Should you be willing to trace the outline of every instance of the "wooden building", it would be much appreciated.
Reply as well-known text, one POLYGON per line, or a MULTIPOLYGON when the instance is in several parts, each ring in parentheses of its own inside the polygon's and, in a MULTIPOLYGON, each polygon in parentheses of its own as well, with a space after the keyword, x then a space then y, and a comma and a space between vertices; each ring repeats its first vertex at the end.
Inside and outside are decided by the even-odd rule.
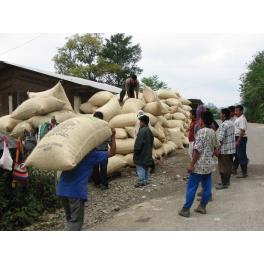
POLYGON ((118 94, 121 90, 119 88, 109 85, 75 77, 44 71, 3 61, 0 61, 0 116, 6 115, 12 112, 20 104, 27 99, 27 92, 40 92, 51 88, 60 81, 61 81, 69 100, 73 107, 77 112, 80 104, 86 101, 95 93, 103 90, 118 94))

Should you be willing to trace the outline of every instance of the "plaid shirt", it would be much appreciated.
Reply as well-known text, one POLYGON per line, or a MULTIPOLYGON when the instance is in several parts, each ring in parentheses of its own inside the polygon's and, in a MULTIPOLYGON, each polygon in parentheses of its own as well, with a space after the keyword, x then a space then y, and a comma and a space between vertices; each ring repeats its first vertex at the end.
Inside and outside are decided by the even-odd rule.
POLYGON ((214 151, 219 145, 217 139, 216 134, 214 130, 210 128, 201 128, 197 133, 197 134, 193 148, 199 152, 199 158, 196 163, 194 172, 200 174, 211 174, 215 167, 215 162, 213 158, 214 151))
POLYGON ((218 139, 219 143, 222 142, 222 144, 220 150, 220 154, 233 154, 236 152, 235 139, 235 130, 234 123, 230 120, 226 120, 220 125, 219 130, 218 139))

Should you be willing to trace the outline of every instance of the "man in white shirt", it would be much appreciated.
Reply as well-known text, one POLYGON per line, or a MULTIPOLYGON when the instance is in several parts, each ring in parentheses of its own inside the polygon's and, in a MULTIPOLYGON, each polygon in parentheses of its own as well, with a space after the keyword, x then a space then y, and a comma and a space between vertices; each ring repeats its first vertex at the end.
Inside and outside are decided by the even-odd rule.
POLYGON ((235 129, 236 149, 236 157, 233 166, 233 174, 237 174, 237 169, 240 164, 242 172, 241 176, 237 176, 237 178, 244 178, 248 176, 247 174, 247 170, 248 160, 246 151, 247 139, 247 121, 243 113, 243 106, 239 105, 235 107, 235 109, 236 119, 234 125, 235 125, 235 129))

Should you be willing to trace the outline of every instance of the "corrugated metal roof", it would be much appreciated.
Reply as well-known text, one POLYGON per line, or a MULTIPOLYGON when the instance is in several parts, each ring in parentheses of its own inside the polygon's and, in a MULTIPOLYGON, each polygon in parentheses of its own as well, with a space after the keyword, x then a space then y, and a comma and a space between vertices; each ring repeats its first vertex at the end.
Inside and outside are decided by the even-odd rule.
POLYGON ((60 74, 42 70, 37 69, 32 67, 24 66, 14 63, 12 63, 4 61, 0 61, 0 64, 3 64, 10 65, 28 70, 54 77, 60 79, 60 80, 64 80, 75 83, 80 85, 87 86, 97 89, 102 90, 104 90, 115 93, 119 93, 121 90, 120 88, 110 85, 85 79, 71 76, 60 74))

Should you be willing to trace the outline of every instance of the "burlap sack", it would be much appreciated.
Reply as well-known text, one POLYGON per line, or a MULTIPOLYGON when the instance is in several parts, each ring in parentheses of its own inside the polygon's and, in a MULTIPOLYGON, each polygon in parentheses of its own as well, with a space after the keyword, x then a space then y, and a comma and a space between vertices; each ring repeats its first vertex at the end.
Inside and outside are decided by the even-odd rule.
POLYGON ((128 137, 126 129, 122 128, 116 128, 115 131, 116 129, 116 133, 115 138, 118 139, 126 139, 128 137))
POLYGON ((138 99, 140 99, 143 103, 145 106, 146 102, 142 92, 139 92, 138 99))
POLYGON ((147 115, 149 117, 150 123, 153 127, 158 121, 157 117, 150 113, 145 113, 145 115, 147 115))
POLYGON ((182 132, 181 132, 179 128, 175 128, 171 129, 168 129, 169 136, 168 137, 169 141, 175 142, 174 143, 178 146, 176 147, 182 149, 184 148, 183 143, 184 136, 182 132))
POLYGON ((160 147, 160 148, 155 150, 155 154, 157 158, 162 158, 162 157, 165 153, 165 151, 163 147, 164 146, 160 147))
POLYGON ((166 155, 167 155, 172 152, 176 149, 176 147, 175 143, 172 142, 172 141, 168 141, 171 143, 164 143, 163 146, 164 151, 166 155))
POLYGON ((121 112, 121 108, 118 100, 116 96, 114 96, 103 106, 97 109, 96 111, 101 112, 103 113, 104 119, 104 120, 108 122, 115 116, 120 114, 121 112))
POLYGON ((26 120, 34 116, 43 115, 44 115, 48 113, 62 110, 64 105, 66 103, 52 96, 44 96, 42 97, 38 97, 29 99, 25 101, 20 105, 16 108, 16 109, 11 115, 12 118, 19 120, 26 120))
POLYGON ((167 103, 161 102, 162 109, 162 113, 163 115, 169 113, 170 113, 171 109, 171 107, 166 104, 167 103))
POLYGON ((156 102, 148 103, 147 103, 143 109, 144 112, 153 114, 154 116, 158 116, 163 114, 163 109, 160 101, 154 101, 156 102))
POLYGON ((22 121, 16 120, 10 117, 10 115, 8 115, 0 117, 0 132, 4 133, 8 133, 12 131, 17 124, 21 122, 22 121))
POLYGON ((18 123, 13 130, 12 129, 11 136, 12 136, 16 138, 21 137, 24 135, 24 131, 30 132, 34 129, 33 128, 27 121, 23 121, 19 123, 18 123))
POLYGON ((170 98, 166 100, 166 104, 172 107, 173 106, 181 106, 181 101, 178 99, 172 98, 170 98))
POLYGON ((27 93, 29 98, 39 97, 48 96, 53 96, 62 101, 66 103, 65 104, 63 108, 65 110, 73 111, 73 109, 67 97, 64 89, 61 83, 62 82, 58 82, 54 87, 48 90, 41 92, 29 92, 27 93))
POLYGON ((114 96, 111 92, 105 91, 101 91, 96 93, 87 101, 91 104, 95 106, 100 107, 104 105, 114 96))
POLYGON ((171 106, 170 111, 171 114, 177 113, 178 112, 178 108, 180 107, 176 106, 171 106))
POLYGON ((184 105, 191 105, 192 102, 186 99, 182 98, 180 98, 181 103, 184 105))
POLYGON ((171 120, 173 118, 172 114, 168 113, 169 114, 165 114, 164 116, 167 120, 171 120))
POLYGON ((88 114, 92 114, 96 111, 98 107, 91 104, 92 103, 87 102, 82 104, 81 104, 79 109, 80 109, 81 112, 88 114))
POLYGON ((183 110, 187 111, 191 111, 192 109, 192 107, 188 105, 184 105, 182 106, 183 110))
POLYGON ((127 133, 131 138, 135 138, 136 131, 135 127, 127 127, 125 128, 127 133))
POLYGON ((153 144, 155 149, 157 149, 161 147, 162 147, 162 143, 158 138, 154 137, 154 143, 153 144))
POLYGON ((167 128, 168 126, 168 120, 163 116, 158 116, 157 118, 161 125, 163 127, 167 128))
POLYGON ((182 113, 178 112, 176 113, 175 113, 172 115, 174 120, 180 120, 185 121, 186 120, 186 116, 182 113))
POLYGON ((124 158, 119 157, 117 156, 113 156, 108 159, 107 172, 108 175, 113 173, 119 171, 127 165, 127 164, 124 158))
POLYGON ((116 152, 117 154, 121 154, 125 155, 131 153, 133 153, 134 150, 134 146, 135 140, 131 138, 128 138, 123 140, 121 139, 116 139, 116 152))
POLYGON ((161 89, 159 90, 158 90, 157 94, 159 99, 177 98, 176 99, 179 97, 174 93, 176 92, 168 90, 161 89))
POLYGON ((185 123, 181 120, 168 120, 168 127, 171 128, 179 127, 180 129, 182 127, 183 129, 183 123, 185 123))
POLYGON ((78 116, 80 116, 71 111, 63 110, 64 111, 59 111, 47 114, 48 115, 42 116, 35 116, 27 120, 30 125, 34 128, 36 128, 40 125, 47 122, 50 122, 52 117, 55 116, 56 119, 59 124, 67 120, 78 116))
POLYGON ((125 154, 124 159, 128 165, 128 166, 133 167, 135 166, 133 158, 133 153, 131 153, 126 155, 125 154))
POLYGON ((158 97, 156 93, 149 87, 145 85, 143 91, 143 96, 144 98, 146 103, 151 103, 157 101, 158 101, 158 97))
POLYGON ((131 127, 131 126, 135 127, 137 120, 138 120, 137 115, 136 113, 130 113, 126 114, 120 114, 115 116, 110 120, 109 125, 114 128, 120 128, 131 127))
POLYGON ((92 118, 88 121, 86 117, 75 117, 60 124, 48 133, 38 144, 26 161, 26 166, 32 166, 41 169, 66 171, 75 167, 89 152, 109 138, 112 134, 111 130, 108 124, 102 120, 96 118, 92 118))
POLYGON ((122 108, 122 112, 123 114, 128 113, 138 113, 138 111, 142 109, 144 107, 144 103, 139 99, 133 98, 128 98, 130 99, 126 100, 122 108))
POLYGON ((165 139, 165 136, 164 129, 161 125, 160 122, 157 122, 155 126, 154 127, 157 133, 156 137, 162 141, 166 140, 165 139))
POLYGON ((189 141, 188 136, 187 138, 184 134, 183 139, 183 145, 188 146, 189 145, 189 141))

